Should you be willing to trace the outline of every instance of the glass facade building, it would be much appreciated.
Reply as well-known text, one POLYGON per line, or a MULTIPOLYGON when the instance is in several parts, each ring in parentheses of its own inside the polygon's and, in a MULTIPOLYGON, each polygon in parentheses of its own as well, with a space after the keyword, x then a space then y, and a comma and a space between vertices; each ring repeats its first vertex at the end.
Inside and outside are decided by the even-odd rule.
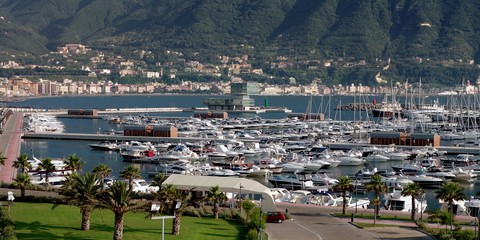
POLYGON ((231 97, 227 98, 207 98, 203 100, 203 103, 208 106, 208 110, 239 110, 237 111, 246 110, 250 110, 250 108, 255 106, 254 98, 250 98, 250 95, 258 94, 258 87, 257 83, 247 82, 243 83, 231 83, 231 97))

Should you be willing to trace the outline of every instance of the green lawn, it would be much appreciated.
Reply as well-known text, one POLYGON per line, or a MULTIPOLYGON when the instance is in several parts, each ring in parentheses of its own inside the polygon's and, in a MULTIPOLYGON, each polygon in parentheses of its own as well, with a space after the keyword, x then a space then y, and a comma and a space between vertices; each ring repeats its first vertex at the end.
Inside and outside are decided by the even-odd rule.
MULTIPOLYGON (((411 216, 400 216, 385 214, 380 214, 382 215, 376 217, 378 218, 376 219, 387 220, 407 221, 412 221, 410 217, 411 216)), ((370 219, 374 219, 374 217, 373 213, 361 213, 357 214, 354 214, 355 218, 361 218, 370 219)), ((345 218, 350 218, 352 214, 348 214, 344 215, 341 213, 333 213, 332 215, 336 217, 345 218)))
POLYGON ((354 224, 360 227, 366 228, 379 227, 399 227, 398 225, 382 224, 375 224, 371 223, 355 222, 354 224))
MULTIPOLYGON (((52 204, 29 203, 22 203, 16 202, 10 211, 12 218, 15 224, 15 232, 18 239, 77 239, 81 240, 94 239, 112 239, 113 235, 113 225, 114 217, 111 211, 98 209, 93 212, 91 222, 91 231, 80 231, 81 217, 79 208, 62 205, 52 210, 52 204)), ((182 218, 180 236, 175 236, 171 235, 172 225, 172 219, 165 219, 165 239, 186 239, 190 240, 217 239, 243 239, 244 233, 244 228, 235 221, 229 221, 221 219, 216 220, 212 218, 202 218, 183 216, 182 218)), ((156 239, 161 239, 161 232, 162 220, 152 220, 146 217, 148 213, 128 213, 125 218, 124 233, 124 239, 139 239, 143 240, 156 239)))

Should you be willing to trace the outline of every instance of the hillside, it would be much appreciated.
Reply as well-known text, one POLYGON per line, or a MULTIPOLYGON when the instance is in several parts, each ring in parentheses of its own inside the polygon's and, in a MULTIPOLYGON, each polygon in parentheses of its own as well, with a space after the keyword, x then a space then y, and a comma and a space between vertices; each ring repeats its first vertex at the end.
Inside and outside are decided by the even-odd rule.
POLYGON ((247 52, 260 58, 275 55, 288 55, 303 58, 323 58, 352 57, 359 59, 414 58, 479 60, 480 52, 480 0, 461 0, 457 1, 439 0, 280 0, 193 0, 189 1, 175 0, 166 1, 150 0, 66 0, 60 1, 38 0, 0 0, 0 14, 8 24, 2 24, 0 51, 15 50, 38 54, 52 50, 64 43, 83 43, 95 48, 103 49, 140 47, 154 51, 168 49, 220 52, 226 54, 247 52), (237 46, 252 46, 256 51, 242 49, 237 46))

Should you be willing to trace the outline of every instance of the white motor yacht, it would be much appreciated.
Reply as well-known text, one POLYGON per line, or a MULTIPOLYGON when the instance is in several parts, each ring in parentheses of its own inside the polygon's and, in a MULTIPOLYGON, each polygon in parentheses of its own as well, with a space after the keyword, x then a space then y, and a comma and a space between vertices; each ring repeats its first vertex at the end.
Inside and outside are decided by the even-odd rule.
POLYGON ((339 166, 356 166, 364 164, 367 161, 365 160, 357 157, 344 156, 336 158, 336 160, 340 161, 339 166))
MULTIPOLYGON (((412 196, 408 195, 406 196, 402 195, 402 192, 403 188, 394 188, 393 192, 384 195, 384 199, 385 201, 384 205, 387 210, 407 212, 411 212, 412 210, 412 196)), ((427 202, 425 199, 419 202, 418 198, 414 199, 415 203, 415 211, 418 213, 424 212, 426 210, 427 206, 427 202)))
POLYGON ((111 151, 112 150, 117 150, 119 149, 118 144, 107 141, 103 141, 103 142, 95 144, 89 144, 89 145, 92 149, 101 150, 111 151))

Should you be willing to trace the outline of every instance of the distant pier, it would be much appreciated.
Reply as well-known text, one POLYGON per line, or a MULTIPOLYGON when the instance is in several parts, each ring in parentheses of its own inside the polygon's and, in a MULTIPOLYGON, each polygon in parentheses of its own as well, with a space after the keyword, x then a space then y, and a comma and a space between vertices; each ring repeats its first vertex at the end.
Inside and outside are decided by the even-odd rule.
MULTIPOLYGON (((101 109, 97 109, 98 115, 108 115, 126 113, 148 113, 181 112, 187 112, 210 111, 224 111, 228 113, 252 113, 256 114, 261 113, 288 113, 292 112, 289 108, 263 108, 259 107, 251 108, 248 110, 210 110, 205 107, 199 107, 183 108, 171 107, 169 108, 119 108, 101 109)), ((63 117, 68 116, 68 109, 47 109, 25 108, 10 108, 15 112, 37 113, 57 115, 63 115, 63 117)), ((79 117, 78 115, 71 117, 79 117)))
POLYGON ((371 103, 348 103, 350 104, 338 105, 337 105, 335 109, 337 110, 346 111, 366 111, 376 109, 380 107, 381 106, 371 103))

